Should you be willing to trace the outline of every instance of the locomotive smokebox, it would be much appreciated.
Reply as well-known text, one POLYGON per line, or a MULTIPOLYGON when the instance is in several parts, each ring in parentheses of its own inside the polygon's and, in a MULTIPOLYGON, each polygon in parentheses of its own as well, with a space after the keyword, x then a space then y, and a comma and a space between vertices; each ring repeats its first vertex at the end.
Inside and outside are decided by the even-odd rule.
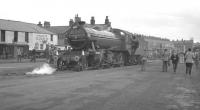
POLYGON ((87 46, 87 45, 89 41, 87 36, 87 32, 85 30, 82 25, 84 25, 85 22, 80 22, 79 21, 80 25, 76 25, 72 27, 71 28, 66 34, 66 38, 68 43, 70 44, 72 48, 77 50, 82 49, 87 46))

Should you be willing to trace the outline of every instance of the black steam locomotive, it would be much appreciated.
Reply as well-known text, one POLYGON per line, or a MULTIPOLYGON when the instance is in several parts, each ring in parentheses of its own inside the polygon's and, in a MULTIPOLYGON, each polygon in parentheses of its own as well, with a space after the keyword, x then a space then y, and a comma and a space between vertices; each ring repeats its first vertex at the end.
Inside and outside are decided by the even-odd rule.
POLYGON ((67 50, 64 54, 60 55, 58 59, 57 68, 61 70, 66 69, 70 69, 78 71, 88 69, 95 69, 113 67, 131 65, 132 65, 138 62, 135 59, 135 52, 138 47, 139 43, 136 37, 132 33, 119 29, 112 29, 108 27, 105 29, 99 29, 96 27, 92 27, 87 24, 85 24, 85 22, 80 21, 78 22, 73 24, 67 32, 66 31, 65 38, 65 42, 66 44, 71 46, 72 48, 67 50))

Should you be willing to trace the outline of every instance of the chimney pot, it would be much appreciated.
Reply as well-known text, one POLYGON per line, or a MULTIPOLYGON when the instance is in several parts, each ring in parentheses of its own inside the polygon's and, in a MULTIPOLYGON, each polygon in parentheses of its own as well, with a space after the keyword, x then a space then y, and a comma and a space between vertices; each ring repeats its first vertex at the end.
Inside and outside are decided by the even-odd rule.
POLYGON ((92 15, 90 22, 91 25, 95 25, 95 19, 92 15))
POLYGON ((42 23, 39 21, 39 23, 37 24, 39 27, 43 27, 42 23))

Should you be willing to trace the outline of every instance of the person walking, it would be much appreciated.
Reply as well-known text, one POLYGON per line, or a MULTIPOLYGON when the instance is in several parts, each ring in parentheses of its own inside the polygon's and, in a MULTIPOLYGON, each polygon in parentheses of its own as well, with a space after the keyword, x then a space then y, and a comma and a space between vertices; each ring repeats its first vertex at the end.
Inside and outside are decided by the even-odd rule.
POLYGON ((177 52, 173 51, 171 57, 173 68, 174 73, 176 73, 177 68, 179 60, 179 57, 177 52))
POLYGON ((195 54, 194 63, 195 61, 196 70, 200 69, 199 68, 200 55, 199 49, 196 49, 195 54))
POLYGON ((147 54, 145 50, 144 49, 144 54, 142 55, 141 62, 141 71, 145 71, 146 69, 147 58, 147 54))
POLYGON ((191 48, 189 48, 185 55, 186 71, 186 77, 188 73, 190 77, 191 75, 191 73, 194 60, 192 59, 194 59, 194 55, 192 51, 191 52, 191 48))
POLYGON ((22 53, 20 48, 18 46, 17 51, 17 62, 21 62, 22 53))
POLYGON ((169 60, 169 55, 167 51, 167 49, 165 49, 163 54, 162 57, 163 63, 162 68, 162 72, 167 72, 168 68, 169 60))

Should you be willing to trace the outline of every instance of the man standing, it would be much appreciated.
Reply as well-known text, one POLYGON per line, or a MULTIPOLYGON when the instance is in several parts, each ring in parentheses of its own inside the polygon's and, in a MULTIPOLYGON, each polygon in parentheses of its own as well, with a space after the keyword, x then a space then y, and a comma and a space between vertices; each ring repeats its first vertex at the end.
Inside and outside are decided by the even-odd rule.
POLYGON ((17 51, 17 62, 21 62, 22 53, 20 48, 18 46, 17 51))
POLYGON ((167 72, 169 60, 169 55, 167 51, 167 49, 165 49, 163 54, 162 57, 163 63, 162 70, 163 72, 167 72))
POLYGON ((35 64, 36 60, 36 50, 34 48, 31 53, 32 55, 31 63, 32 62, 34 62, 35 64))
POLYGON ((195 62, 196 69, 198 70, 199 69, 199 65, 200 55, 199 49, 196 49, 194 62, 195 62))
POLYGON ((186 71, 186 76, 188 73, 190 77, 191 75, 192 67, 194 60, 193 62, 194 56, 194 55, 192 51, 191 52, 191 48, 189 48, 185 55, 186 71))
POLYGON ((174 73, 176 73, 177 66, 179 61, 179 57, 177 53, 174 51, 173 50, 171 57, 173 68, 174 73))
POLYGON ((145 49, 141 59, 141 71, 145 71, 146 69, 147 57, 147 53, 145 49))

